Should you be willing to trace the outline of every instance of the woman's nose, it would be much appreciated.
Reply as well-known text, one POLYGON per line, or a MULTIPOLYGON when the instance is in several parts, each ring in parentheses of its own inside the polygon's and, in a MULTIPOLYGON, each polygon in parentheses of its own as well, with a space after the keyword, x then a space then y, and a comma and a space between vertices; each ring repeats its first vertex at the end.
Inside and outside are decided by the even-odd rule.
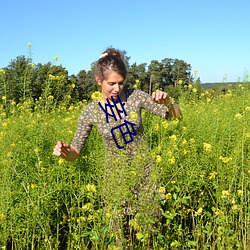
POLYGON ((120 84, 115 84, 114 86, 114 90, 117 92, 119 92, 119 88, 120 90, 119 85, 120 84))

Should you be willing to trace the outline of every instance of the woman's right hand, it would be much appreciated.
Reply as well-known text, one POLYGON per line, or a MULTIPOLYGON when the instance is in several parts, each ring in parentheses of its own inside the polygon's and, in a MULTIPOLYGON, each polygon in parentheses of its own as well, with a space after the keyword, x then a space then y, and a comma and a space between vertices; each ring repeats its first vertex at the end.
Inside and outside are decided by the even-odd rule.
POLYGON ((53 150, 53 154, 59 157, 66 159, 69 154, 70 154, 71 150, 70 144, 67 144, 60 141, 58 141, 55 146, 53 150))
POLYGON ((64 159, 68 161, 73 161, 77 159, 80 154, 80 153, 76 148, 69 144, 58 141, 55 146, 53 150, 53 154, 64 159))

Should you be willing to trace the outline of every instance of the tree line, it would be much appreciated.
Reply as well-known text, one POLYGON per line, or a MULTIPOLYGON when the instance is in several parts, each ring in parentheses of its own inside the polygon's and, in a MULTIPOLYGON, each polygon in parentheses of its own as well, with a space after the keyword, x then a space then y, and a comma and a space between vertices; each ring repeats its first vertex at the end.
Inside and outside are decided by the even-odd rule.
MULTIPOLYGON (((31 57, 26 57, 22 55, 11 61, 8 66, 0 70, 0 94, 5 103, 12 101, 19 103, 25 100, 30 99, 35 101, 41 98, 45 99, 49 96, 54 98, 57 102, 63 101, 67 97, 71 99, 71 102, 76 102, 84 100, 90 100, 93 92, 99 90, 99 86, 95 83, 94 76, 94 70, 95 62, 91 63, 91 68, 87 71, 83 69, 76 75, 69 75, 67 69, 60 65, 56 65, 54 61, 43 64, 40 63, 36 64, 33 63, 31 57)), ((128 70, 128 77, 126 83, 126 87, 135 87, 149 93, 158 89, 165 91, 168 86, 174 87, 181 83, 183 87, 190 84, 201 81, 195 78, 191 71, 191 65, 182 60, 176 59, 166 58, 160 61, 154 60, 148 65, 146 63, 136 64, 138 63, 129 64, 130 56, 129 58, 124 50, 123 53, 128 70)))

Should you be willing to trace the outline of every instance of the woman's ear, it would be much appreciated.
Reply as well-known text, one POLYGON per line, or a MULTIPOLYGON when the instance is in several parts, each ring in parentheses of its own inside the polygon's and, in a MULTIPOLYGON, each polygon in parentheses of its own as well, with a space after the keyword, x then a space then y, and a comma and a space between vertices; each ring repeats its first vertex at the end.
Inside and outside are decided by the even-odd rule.
POLYGON ((102 82, 100 78, 101 77, 95 76, 95 80, 97 84, 101 86, 102 84, 102 82))

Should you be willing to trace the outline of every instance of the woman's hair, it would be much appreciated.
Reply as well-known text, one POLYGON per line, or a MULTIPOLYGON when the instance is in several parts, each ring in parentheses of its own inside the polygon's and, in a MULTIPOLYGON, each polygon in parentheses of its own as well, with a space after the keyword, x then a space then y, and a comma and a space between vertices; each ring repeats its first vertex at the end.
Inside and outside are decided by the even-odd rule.
POLYGON ((108 74, 110 71, 114 71, 121 75, 124 79, 125 81, 127 74, 127 70, 122 54, 119 50, 112 48, 108 48, 107 50, 103 52, 96 64, 95 67, 95 76, 98 76, 100 79, 102 81, 107 78, 108 74))

